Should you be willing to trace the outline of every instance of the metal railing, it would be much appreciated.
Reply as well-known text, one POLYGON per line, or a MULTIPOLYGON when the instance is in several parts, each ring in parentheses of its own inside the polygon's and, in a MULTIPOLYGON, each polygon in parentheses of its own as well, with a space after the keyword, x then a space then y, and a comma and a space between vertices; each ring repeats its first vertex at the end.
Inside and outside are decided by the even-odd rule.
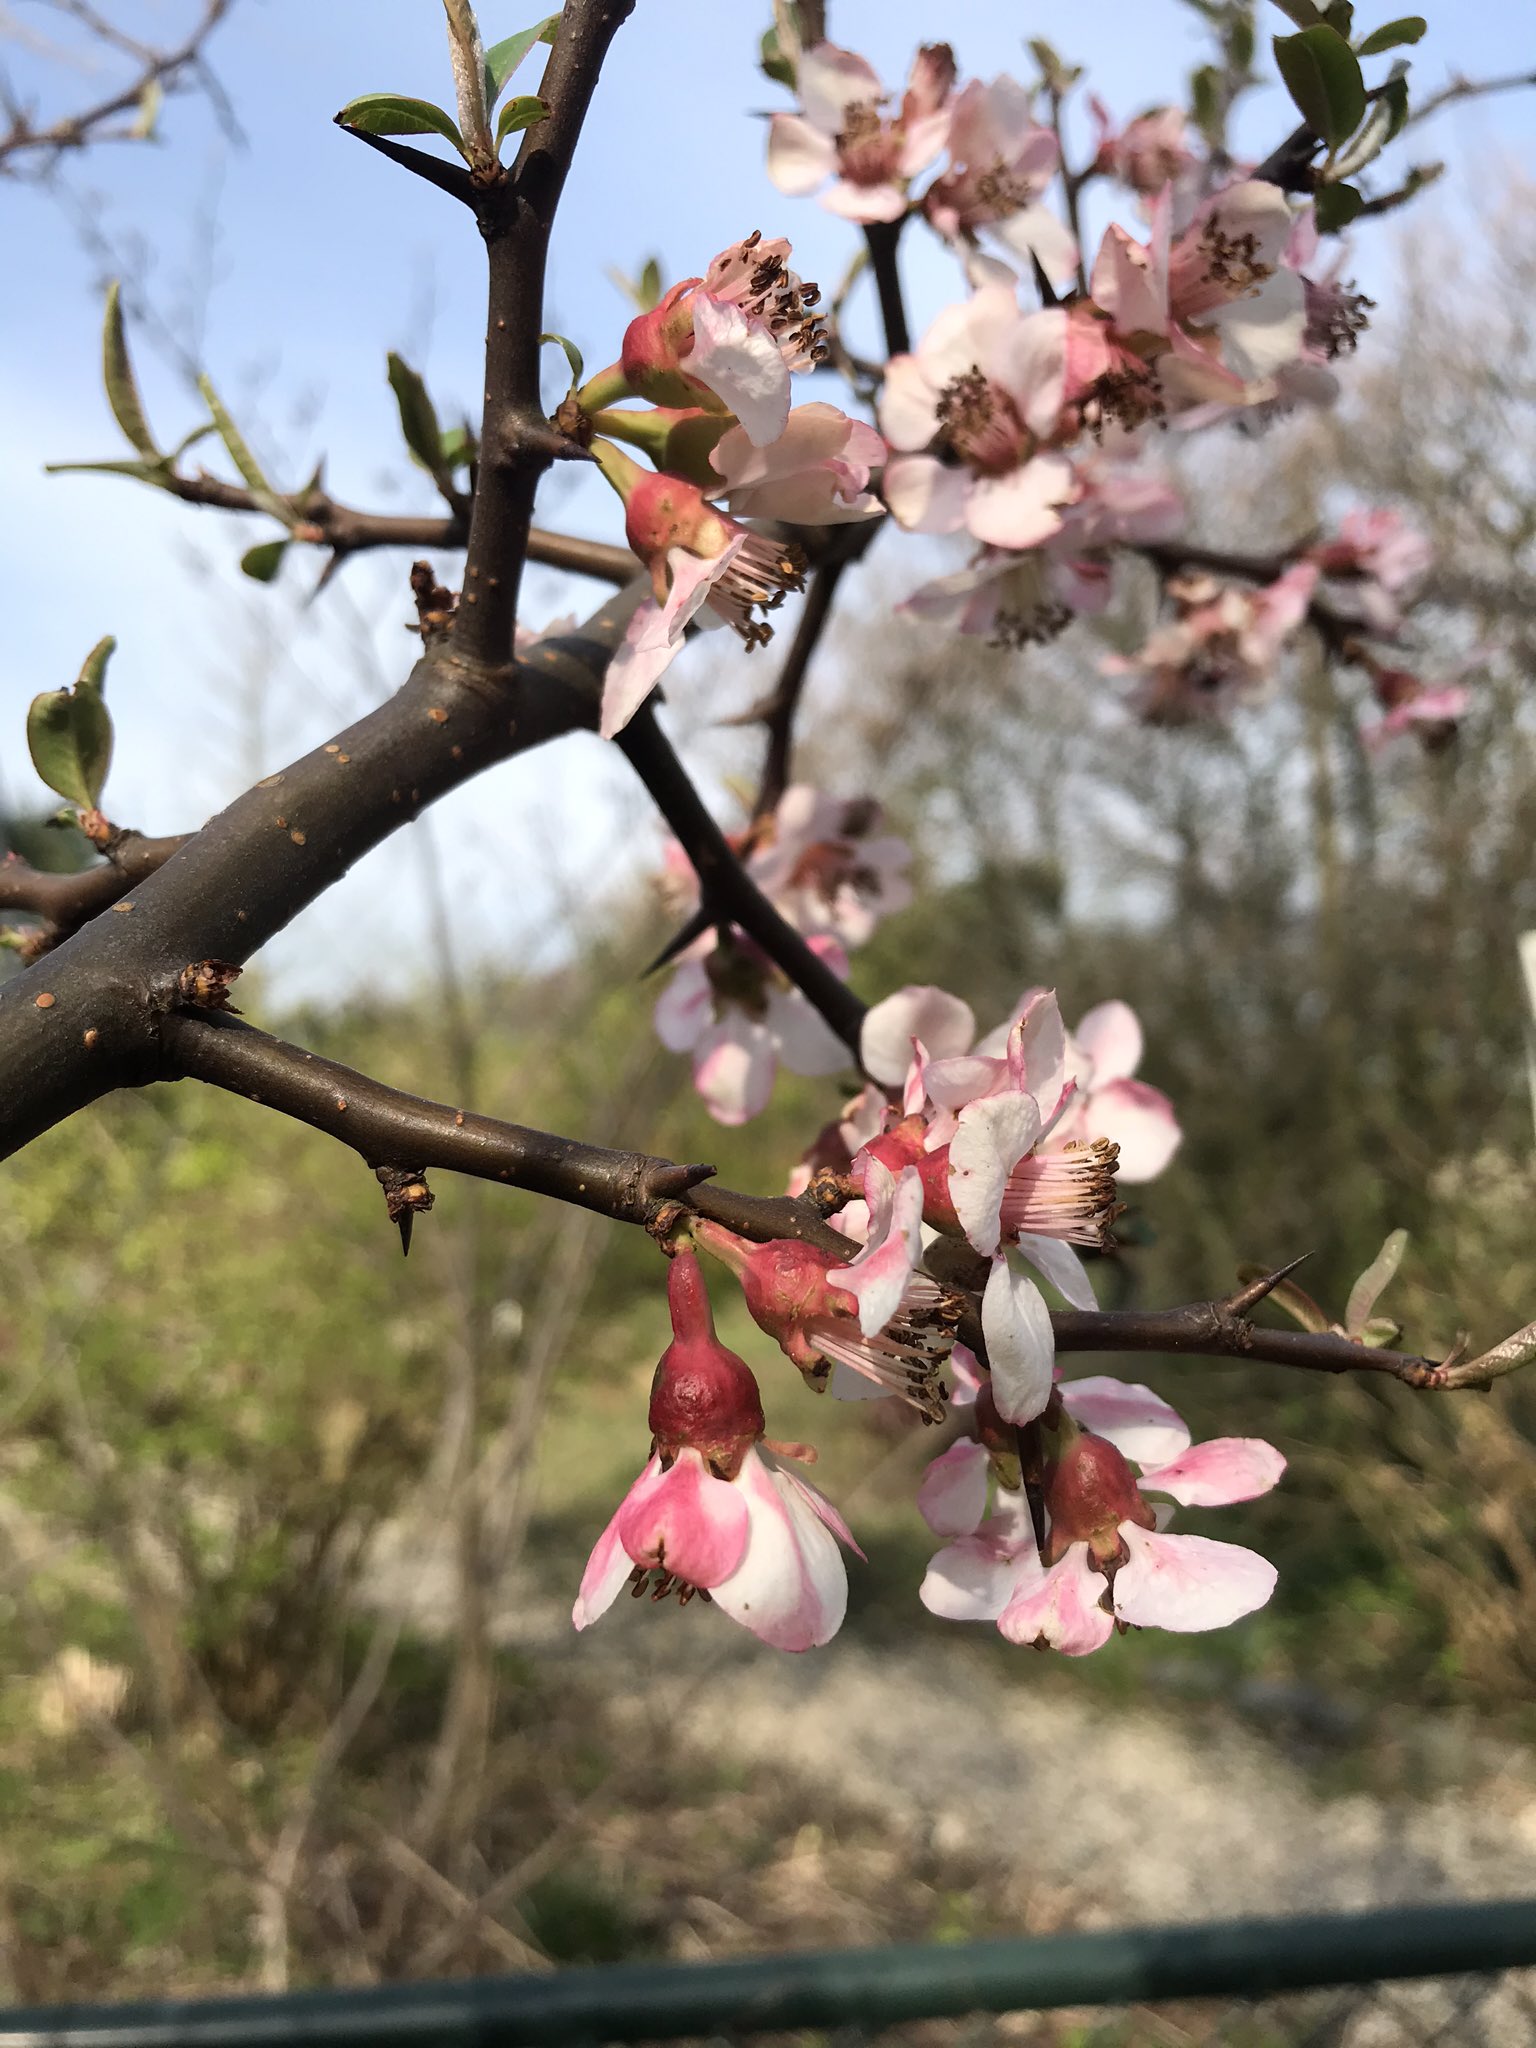
POLYGON ((374 2048, 509 2048, 529 2044, 712 2040, 812 2028, 854 2042, 909 2023, 978 2015, 1059 2013, 1068 2008, 1104 2015, 1061 2034, 1046 2020, 1036 2039, 1123 2044, 1239 2040, 1289 2048, 1360 2041, 1496 2048, 1536 2042, 1536 1986, 1504 1975, 1497 2018, 1475 2016, 1461 2032, 1474 2000, 1458 1985, 1453 1998, 1395 2006, 1394 2031, 1354 2028, 1364 2007, 1269 2013, 1264 2003, 1284 1994, 1435 1979, 1472 1979, 1477 2001, 1501 1973, 1536 1969, 1536 1899, 970 1943, 829 1951, 691 1964, 631 1964, 527 1975, 219 1999, 0 2011, 0 2048, 374 2048), (1225 2012, 1164 2023, 1146 2008, 1222 2000, 1225 2012), (1242 2032, 1221 2034, 1234 2000, 1241 2000, 1242 2032))

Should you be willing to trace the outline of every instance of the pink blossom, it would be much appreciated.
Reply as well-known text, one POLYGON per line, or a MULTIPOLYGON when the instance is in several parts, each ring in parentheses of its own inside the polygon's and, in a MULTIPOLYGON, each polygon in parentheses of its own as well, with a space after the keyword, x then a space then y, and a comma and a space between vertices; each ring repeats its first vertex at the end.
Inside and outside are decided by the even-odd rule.
POLYGON ((836 798, 807 784, 792 784, 775 807, 771 828, 760 836, 748 859, 749 873, 790 922, 802 931, 827 930, 850 949, 866 944, 881 918, 907 907, 912 894, 907 874, 911 854, 906 842, 881 830, 884 812, 871 798, 836 798))
POLYGON ((815 525, 837 524, 879 516, 880 501, 866 489, 871 471, 884 463, 885 445, 878 432, 819 400, 792 410, 783 433, 766 448, 754 445, 743 426, 730 429, 716 446, 710 459, 721 481, 719 491, 736 515, 815 525))
POLYGON ((728 624, 751 650, 773 637, 765 616, 804 585, 804 555, 798 548, 747 529, 709 505, 696 485, 674 475, 644 471, 612 443, 597 441, 593 452, 605 477, 624 499, 628 543, 650 572, 655 596, 638 607, 605 676, 600 731, 608 739, 626 726, 682 646, 687 626, 707 608, 716 623, 728 624))
POLYGON ((819 292, 789 268, 790 243, 753 234, 713 258, 703 279, 690 278, 673 285, 654 308, 632 320, 624 335, 619 365, 621 388, 665 406, 708 407, 734 413, 754 445, 768 445, 783 432, 789 414, 791 373, 812 370, 828 350, 824 329, 813 311, 819 292))
POLYGON ((1336 538, 1309 551, 1324 576, 1347 578, 1364 626, 1373 633, 1390 637, 1402 623, 1399 598, 1416 584, 1434 563, 1433 545, 1389 507, 1352 509, 1339 523, 1336 538))
POLYGON ((707 1219, 694 1223, 695 1238, 739 1274, 748 1311, 819 1392, 830 1384, 834 1396, 898 1395, 930 1421, 942 1419, 945 1390, 939 1374, 951 1347, 962 1303, 913 1267, 916 1258, 907 1233, 915 1234, 921 1191, 916 1204, 893 1222, 891 1201, 873 1223, 866 1248, 850 1264, 800 1240, 775 1240, 755 1247, 707 1219))
POLYGON ((1088 106, 1098 131, 1094 170, 1117 179, 1144 198, 1152 199, 1169 185, 1181 190, 1201 160, 1188 144, 1187 117, 1182 109, 1172 106, 1156 108, 1136 117, 1117 132, 1110 113, 1101 100, 1090 96, 1088 106))
POLYGON ((988 284, 964 302, 941 313, 914 354, 897 356, 889 364, 879 407, 882 432, 897 454, 887 464, 883 488, 887 503, 901 525, 923 533, 968 530, 977 541, 1004 548, 1028 548, 1056 533, 1077 488, 1070 462, 1046 447, 1060 425, 1064 395, 1066 315, 1058 309, 1023 315, 1010 287, 988 284), (928 451, 937 444, 951 460, 928 451))
POLYGON ((1016 257, 1036 255, 1052 278, 1069 274, 1077 261, 1077 246, 1069 230, 1039 199, 1058 169, 1059 150, 1053 133, 1033 120, 1031 93, 1005 74, 990 82, 970 80, 954 100, 948 135, 950 166, 928 189, 922 207, 935 230, 948 239, 973 238, 981 229, 991 230, 1016 257))
MULTIPOLYGON (((778 1064, 805 1075, 831 1075, 852 1065, 847 1050, 816 1011, 747 938, 733 932, 727 945, 706 933, 695 952, 681 960, 655 1006, 653 1023, 667 1049, 692 1054, 695 1087, 715 1121, 731 1126, 744 1124, 768 1105, 778 1064)), ((812 935, 807 943, 840 974, 847 974, 846 954, 830 935, 812 935)))
POLYGON ((1384 664, 1362 647, 1355 647, 1354 657, 1371 675, 1373 694, 1386 715, 1362 729, 1362 739, 1373 750, 1409 732, 1416 733, 1427 750, 1434 751, 1449 745, 1471 702, 1471 692, 1458 678, 1481 664, 1484 652, 1477 649, 1437 684, 1427 684, 1411 671, 1384 664))
POLYGON ((1187 1432, 1173 1411, 1145 1389, 1100 1379, 1061 1386, 1068 1420, 1044 1431, 1049 1451, 1044 1483, 1047 1541, 1041 1557, 1022 1492, 1000 1489, 993 1515, 984 1514, 995 1458, 982 1443, 956 1445, 930 1468, 918 1498, 931 1527, 951 1539, 932 1561, 920 1595, 927 1608, 949 1619, 994 1621, 1009 1640, 1084 1655, 1104 1645, 1117 1624, 1189 1632, 1225 1626, 1266 1603, 1276 1582, 1274 1568, 1250 1550, 1205 1538, 1167 1534, 1145 1495, 1160 1494, 1189 1505, 1213 1506, 1250 1499, 1274 1486, 1285 1466, 1279 1452, 1258 1440, 1222 1439, 1189 1449, 1187 1432), (1134 1478, 1126 1457, 1144 1465, 1134 1478))
MULTIPOLYGON (((1118 1179, 1126 1184, 1143 1183, 1156 1178, 1168 1165, 1181 1143, 1182 1133, 1168 1096, 1133 1077, 1141 1060, 1145 1042, 1139 1020, 1129 1005, 1115 998, 1091 1008, 1066 1036, 1066 1073, 1074 1091, 1057 1124, 1053 1138, 1058 1145, 1104 1138, 1118 1147, 1118 1179)), ((995 1051, 1006 1032, 1006 1025, 983 1041, 979 1051, 995 1051)), ((1021 1000, 1016 1016, 1041 992, 1029 990, 1021 1000)))
POLYGON ((949 123, 949 98, 956 74, 953 55, 946 43, 922 47, 916 56, 899 113, 892 118, 881 113, 889 98, 877 74, 862 57, 825 41, 801 53, 796 80, 802 111, 771 117, 767 172, 782 192, 805 196, 834 178, 821 203, 834 213, 858 222, 895 221, 907 210, 906 185, 942 150, 949 123))
POLYGON ((1232 696, 1251 694, 1267 682, 1286 643, 1308 614, 1320 572, 1315 560, 1294 563, 1272 584, 1256 591, 1223 584, 1203 573, 1170 578, 1165 589, 1176 605, 1176 617, 1157 626, 1134 657, 1106 657, 1099 663, 1104 673, 1133 675, 1140 679, 1135 708, 1151 723, 1179 723, 1221 711, 1232 696))
POLYGON ((835 1508, 760 1443, 764 1426, 756 1382, 746 1365, 716 1340, 708 1297, 694 1254, 684 1251, 674 1261, 668 1280, 674 1339, 658 1366, 651 1397, 652 1455, 593 1549, 573 1611, 573 1624, 583 1630, 609 1608, 627 1582, 637 1596, 649 1587, 654 1601, 675 1592, 684 1605, 698 1592, 774 1647, 798 1651, 824 1644, 840 1626, 846 1606, 846 1575, 836 1543, 858 1548, 835 1508))

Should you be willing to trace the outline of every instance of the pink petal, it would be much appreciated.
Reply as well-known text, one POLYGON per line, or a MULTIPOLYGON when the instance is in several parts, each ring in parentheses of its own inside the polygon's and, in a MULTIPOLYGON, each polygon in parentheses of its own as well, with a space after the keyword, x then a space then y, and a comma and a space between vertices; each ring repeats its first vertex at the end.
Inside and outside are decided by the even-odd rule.
POLYGON ((940 1060, 930 1060, 926 1066, 924 1080, 928 1098, 938 1107, 958 1110, 975 1100, 994 1093, 1006 1079, 1007 1067, 1003 1059, 971 1053, 940 1060))
POLYGON ((998 1629, 1008 1640, 1021 1645, 1045 1644, 1073 1657, 1089 1654, 1103 1646, 1113 1631, 1113 1619, 1099 1603, 1106 1590, 1106 1580, 1089 1565, 1086 1545, 1074 1544, 1063 1559, 1037 1577, 1026 1578, 999 1618, 998 1629))
POLYGON ((928 1526, 939 1536, 956 1537, 975 1533, 985 1514, 991 1460, 984 1447, 973 1439, 961 1439, 929 1464, 918 1489, 917 1506, 928 1526))
POLYGON ((834 141, 800 115, 776 112, 771 118, 767 158, 767 174, 780 191, 792 196, 804 196, 814 191, 834 170, 837 158, 834 141))
POLYGON ((878 406, 881 433, 895 450, 918 453, 930 443, 937 429, 938 390, 917 355, 905 354, 890 358, 878 406))
POLYGON ((1004 1258, 996 1258, 982 1299, 982 1325, 991 1371, 992 1393, 1000 1417, 1018 1426, 1028 1422, 1043 1411, 1052 1390, 1054 1374, 1054 1340, 1049 1313, 1037 1288, 1025 1275, 1014 1273, 1004 1258))
POLYGON ((1206 1507, 1226 1505, 1255 1498, 1274 1488, 1287 1467, 1285 1457, 1263 1439, 1223 1438, 1203 1442, 1164 1464, 1144 1471, 1139 1483, 1142 1490, 1166 1494, 1186 1506, 1206 1507))
POLYGON ((778 1045, 779 1057, 792 1072, 811 1077, 840 1073, 854 1064, 849 1049, 801 993, 770 987, 764 1021, 778 1045))
POLYGON ((1125 1383, 1109 1376, 1093 1375, 1061 1383, 1061 1397, 1070 1414, 1090 1431, 1109 1440, 1125 1456, 1143 1467, 1165 1465, 1176 1459, 1190 1446, 1190 1432, 1175 1410, 1143 1384, 1125 1383))
POLYGON ((694 1085, 715 1121, 735 1127, 760 1114, 770 1100, 777 1061, 777 1049, 773 1033, 735 1008, 701 1035, 694 1049, 694 1085))
POLYGON ((974 1015, 966 1002, 933 985, 908 985, 872 1007, 865 1016, 861 1037, 861 1061, 869 1076, 886 1086, 897 1087, 903 1084, 911 1057, 911 1042, 915 1036, 936 1057, 964 1051, 974 1035, 974 1015))
POLYGON ((633 1496, 660 1476, 660 1457, 653 1456, 613 1515, 593 1549, 584 1572, 572 1615, 573 1625, 578 1631, 586 1629, 610 1607, 631 1574, 634 1562, 624 1548, 619 1532, 620 1523, 633 1496))
POLYGON ((1021 1493, 1000 1494, 997 1512, 985 1521, 975 1535, 963 1537, 939 1551, 931 1561, 918 1595, 926 1609, 942 1618, 963 1621, 996 1621, 1025 1577, 1040 1571, 1026 1500, 1021 1493))
POLYGON ((1040 1115, 1033 1097, 1018 1093, 1006 1093, 969 1102, 959 1113, 959 1124, 949 1149, 949 1190, 958 1220, 974 1248, 986 1257, 996 1252, 1001 1238, 1000 1209, 1008 1178, 1014 1166, 1028 1153, 1040 1131, 1040 1115))
POLYGON ((1140 1184, 1152 1180, 1166 1168, 1182 1143, 1182 1131, 1167 1095, 1143 1082, 1128 1079, 1112 1081, 1107 1087, 1094 1086, 1083 1105, 1082 1135, 1088 1138, 1105 1137, 1120 1147, 1118 1179, 1125 1184, 1140 1184))
POLYGON ((664 607, 649 599, 640 605, 630 622, 623 642, 610 662, 605 678, 600 720, 600 736, 609 739, 626 726, 682 646, 686 627, 705 603, 715 583, 745 544, 746 535, 738 535, 715 557, 705 559, 679 547, 669 550, 670 589, 664 607))
POLYGON ((846 1572, 835 1540, 800 1489, 789 1484, 789 1476, 771 1467, 761 1452, 749 1451, 734 1486, 745 1502, 748 1524, 746 1550, 733 1574, 710 1589, 715 1605, 772 1646, 794 1652, 825 1644, 836 1632, 846 1611, 846 1572))
POLYGON ((684 960, 676 968, 670 981, 657 999, 653 1012, 654 1027, 663 1046, 675 1053, 690 1051, 712 1020, 712 992, 707 973, 701 960, 684 960))
POLYGON ((973 1405, 986 1378, 974 1353, 964 1343, 956 1342, 950 1354, 949 1369, 952 1384, 950 1398, 952 1408, 960 1408, 973 1405))
MULTIPOLYGON (((965 506, 964 522, 975 539, 1004 549, 1027 549, 1051 537, 1062 528, 1062 508, 1071 503, 1078 487, 1071 466, 1063 457, 1042 455, 1000 476, 975 478, 965 506)), ((928 523, 917 530, 941 531, 950 529, 928 523)), ((888 469, 885 489, 889 504, 891 474, 888 469)), ((904 526, 916 524, 898 512, 897 517, 904 526)))
POLYGON ((878 105, 886 96, 880 77, 862 56, 829 42, 820 42, 801 53, 796 69, 796 86, 806 118, 820 131, 833 138, 843 130, 845 110, 851 105, 878 105))
POLYGON ((790 372, 767 323, 749 318, 734 302, 715 298, 700 288, 692 297, 694 347, 687 360, 688 373, 701 381, 735 413, 751 441, 760 446, 774 441, 784 431, 790 408, 790 372))
POLYGON ((617 1517, 618 1537, 634 1564, 661 1566, 693 1585, 710 1589, 730 1575, 741 1561, 747 1540, 748 1509, 736 1486, 711 1474, 698 1450, 684 1449, 670 1468, 662 1472, 656 1459, 631 1489, 617 1517))
POLYGON ((922 1249, 921 1226, 924 1193, 918 1168, 907 1165, 896 1182, 880 1161, 870 1158, 866 1163, 864 1186, 871 1216, 871 1237, 864 1251, 838 1273, 837 1286, 858 1298, 860 1329, 867 1338, 877 1335, 895 1315, 922 1249))
POLYGON ((1077 265, 1078 243, 1053 208, 1037 202, 1018 211, 995 224, 994 232, 1008 248, 1023 257, 1036 256, 1051 280, 1059 282, 1069 277, 1077 265))
POLYGON ((1271 1597, 1278 1575, 1269 1561, 1239 1546, 1190 1535, 1158 1534, 1126 1522, 1120 1532, 1130 1552, 1130 1561, 1116 1573, 1114 1592, 1116 1615, 1133 1625, 1158 1627, 1177 1632, 1199 1632, 1228 1625, 1264 1605, 1271 1597))
POLYGON ((1091 1085, 1101 1087, 1110 1082, 1128 1077, 1135 1072, 1143 1053, 1143 1032, 1134 1010, 1122 1000, 1114 999, 1096 1005, 1086 1013, 1075 1028, 1072 1035, 1078 1047, 1092 1063, 1091 1085))
POLYGON ((1020 1231, 1014 1241, 1023 1255, 1072 1307, 1087 1310, 1097 1309, 1098 1305, 1084 1262, 1072 1246, 1062 1240, 1020 1231))
POLYGON ((1057 999, 1052 990, 1031 991, 1023 1000, 1007 1039, 1007 1056, 1018 1087, 1025 1088, 1036 1101, 1043 1125, 1057 1112, 1067 1077, 1067 1038, 1057 999))
POLYGON ((901 186, 893 182, 868 185, 840 178, 822 197, 821 204, 829 211, 842 218, 862 224, 898 221, 907 212, 907 198, 901 186))
POLYGON ((957 531, 966 521, 966 512, 974 487, 970 473, 963 468, 947 465, 928 455, 897 455, 887 464, 881 486, 884 499, 899 524, 910 531, 941 533, 957 531))

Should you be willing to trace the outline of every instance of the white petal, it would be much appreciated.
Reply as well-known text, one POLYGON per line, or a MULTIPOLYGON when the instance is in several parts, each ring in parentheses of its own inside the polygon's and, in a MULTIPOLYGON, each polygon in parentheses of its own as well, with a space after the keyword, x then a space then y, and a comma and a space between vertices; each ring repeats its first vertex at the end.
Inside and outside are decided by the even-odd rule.
POLYGON ((1132 1007, 1116 998, 1094 1006, 1082 1018, 1072 1033, 1077 1045, 1092 1063, 1092 1083, 1098 1086, 1133 1075, 1141 1059, 1144 1043, 1141 1025, 1132 1007))
POLYGON ((1040 1115, 1032 1096, 1012 1092, 973 1101, 963 1107, 949 1153, 949 1191, 960 1224, 975 1249, 987 1257, 997 1250, 1001 1237, 1000 1208, 1011 1169, 1028 1153, 1040 1131, 1040 1115))
POLYGON ((713 1601, 722 1611, 774 1647, 799 1652, 824 1643, 836 1633, 846 1611, 847 1577, 836 1541, 803 1494, 789 1483, 788 1475, 772 1468, 763 1454, 750 1450, 736 1482, 746 1501, 749 1523, 746 1552, 735 1573, 710 1591, 713 1601))
MULTIPOLYGON (((1052 537, 1062 526, 1061 510, 1075 497, 1077 486, 1071 467, 1063 458, 1047 455, 1038 457, 1001 476, 975 478, 963 511, 966 527, 976 539, 1004 549, 1024 550, 1052 537)), ((926 531, 951 530, 930 524, 919 529, 926 531)), ((887 469, 886 494, 889 503, 891 471, 887 469)), ((902 524, 915 524, 898 513, 902 524)))
POLYGON ((781 1060, 795 1073, 808 1076, 830 1075, 853 1067, 853 1057, 849 1049, 801 993, 774 988, 769 992, 764 1022, 777 1041, 781 1060))
POLYGON ((715 1120, 728 1126, 740 1125, 762 1112, 771 1097, 778 1048, 772 1032, 734 1008, 701 1035, 694 1049, 694 1085, 715 1120))
POLYGON ((712 995, 707 972, 700 960, 683 960, 675 970, 671 980, 658 998, 653 1011, 654 1026, 664 1047, 675 1053, 690 1051, 712 1020, 712 995))
POLYGON ((737 305, 697 289, 692 298, 694 347, 687 359, 688 373, 698 378, 736 414, 752 443, 760 446, 774 441, 784 430, 790 411, 790 373, 771 331, 764 322, 749 319, 737 305))
POLYGON ((1053 1387, 1054 1341, 1049 1313, 1037 1287, 1025 1276, 1014 1272, 1002 1257, 995 1260, 982 1300, 982 1324, 991 1371, 993 1396, 1001 1418, 1018 1426, 1034 1419, 1045 1407, 1053 1387))
POLYGON ((954 1537, 975 1533, 985 1514, 991 1459, 982 1444, 968 1438, 960 1440, 930 1463, 919 1486, 916 1505, 929 1527, 939 1536, 954 1537))
POLYGON ((884 499, 899 524, 908 530, 929 533, 956 532, 965 522, 966 510, 973 491, 973 480, 966 469, 947 465, 931 456, 914 454, 894 457, 887 465, 881 486, 884 499))
POLYGON ((836 149, 832 138, 822 133, 800 115, 777 113, 771 117, 767 159, 767 174, 780 191, 792 196, 804 196, 814 191, 832 172, 836 163, 836 149))
POLYGON ((1072 1307, 1093 1311, 1098 1305, 1084 1262, 1071 1245, 1059 1239, 1022 1232, 1014 1240, 1024 1256, 1072 1307))
POLYGON ((1090 1375, 1078 1380, 1063 1381, 1060 1388, 1064 1406, 1085 1428, 1111 1442, 1123 1455, 1143 1467, 1167 1465, 1179 1457, 1190 1445, 1190 1431, 1173 1408, 1145 1386, 1102 1375, 1090 1375))
POLYGON ((861 1034, 861 1061, 868 1075, 888 1087, 902 1086, 910 1063, 913 1038, 918 1038, 935 1058, 965 1051, 974 1034, 974 1015, 966 1002, 933 985, 908 985, 874 1006, 866 1013, 861 1034))
POLYGON ((1082 1137, 1105 1137, 1120 1147, 1118 1179, 1125 1184, 1142 1184, 1156 1178, 1170 1163, 1182 1141, 1182 1131, 1167 1095, 1143 1082, 1128 1079, 1111 1082, 1107 1087, 1094 1087, 1082 1105, 1082 1137))
POLYGON ((1228 1625, 1267 1603, 1277 1581, 1276 1569, 1265 1559, 1242 1547, 1197 1536, 1159 1534, 1125 1523, 1120 1532, 1132 1555, 1115 1577, 1114 1595, 1116 1615, 1134 1625, 1158 1627, 1176 1632, 1199 1632, 1228 1625))

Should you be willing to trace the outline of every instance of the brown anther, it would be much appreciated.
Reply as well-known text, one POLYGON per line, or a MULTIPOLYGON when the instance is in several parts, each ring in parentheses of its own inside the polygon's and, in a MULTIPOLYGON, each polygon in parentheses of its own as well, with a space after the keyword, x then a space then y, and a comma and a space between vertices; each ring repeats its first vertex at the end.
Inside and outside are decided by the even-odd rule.
POLYGON ((177 977, 176 991, 179 1001, 188 1006, 217 1011, 225 1011, 233 1008, 228 999, 229 989, 242 972, 240 965, 220 960, 211 959, 185 966, 177 977))

